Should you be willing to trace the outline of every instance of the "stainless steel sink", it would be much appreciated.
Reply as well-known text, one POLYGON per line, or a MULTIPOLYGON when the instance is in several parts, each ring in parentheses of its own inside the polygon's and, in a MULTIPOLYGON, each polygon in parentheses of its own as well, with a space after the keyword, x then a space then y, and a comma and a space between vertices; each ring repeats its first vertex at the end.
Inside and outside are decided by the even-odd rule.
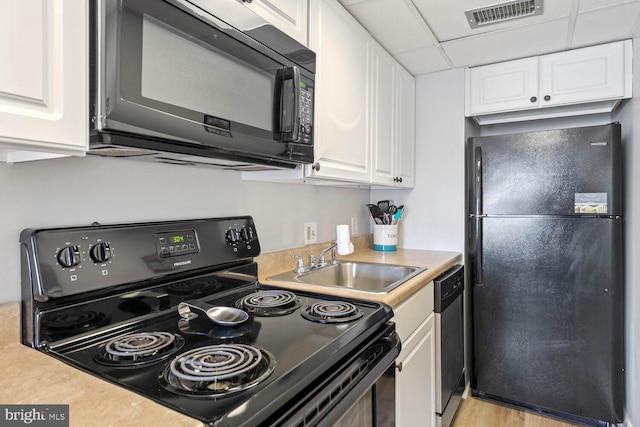
POLYGON ((401 284, 425 270, 426 268, 388 264, 383 264, 359 262, 341 262, 336 265, 330 265, 303 273, 287 272, 267 278, 268 280, 301 283, 322 286, 346 288, 361 291, 376 293, 386 293, 396 288, 401 284))

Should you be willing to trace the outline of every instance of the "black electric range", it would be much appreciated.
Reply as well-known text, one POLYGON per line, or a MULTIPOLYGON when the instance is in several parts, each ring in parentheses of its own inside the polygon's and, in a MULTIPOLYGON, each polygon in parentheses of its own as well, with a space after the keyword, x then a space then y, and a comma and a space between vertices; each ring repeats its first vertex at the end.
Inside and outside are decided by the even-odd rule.
POLYGON ((22 259, 22 342, 87 372, 149 398, 161 404, 214 426, 332 425, 391 366, 401 347, 393 324, 387 321, 394 315, 387 305, 357 300, 339 299, 323 295, 262 287, 257 279, 257 265, 253 259, 261 250, 255 226, 251 216, 180 221, 24 230, 21 235, 22 259), (238 324, 216 323, 200 312, 177 310, 183 303, 238 308, 249 315, 238 324))

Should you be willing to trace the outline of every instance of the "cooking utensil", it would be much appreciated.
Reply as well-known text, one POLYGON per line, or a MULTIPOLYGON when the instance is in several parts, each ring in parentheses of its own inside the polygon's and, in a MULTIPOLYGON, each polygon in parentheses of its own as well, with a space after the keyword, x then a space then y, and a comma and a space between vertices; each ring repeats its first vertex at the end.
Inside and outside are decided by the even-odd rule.
POLYGON ((396 213, 393 215, 392 224, 397 224, 401 218, 404 211, 404 205, 401 205, 401 206, 397 208, 396 213))
POLYGON ((205 316, 212 321, 223 326, 234 326, 245 322, 249 317, 248 313, 240 309, 231 307, 219 306, 215 306, 196 300, 191 300, 189 301, 179 303, 178 308, 178 312, 182 317, 190 320, 201 315, 205 316))
POLYGON ((366 205, 373 218, 375 223, 378 223, 378 220, 380 221, 379 223, 382 224, 384 219, 384 212, 376 205, 370 204, 366 205))
POLYGON ((387 213, 390 205, 390 201, 388 200, 380 200, 382 201, 378 201, 377 204, 378 207, 383 213, 387 213))

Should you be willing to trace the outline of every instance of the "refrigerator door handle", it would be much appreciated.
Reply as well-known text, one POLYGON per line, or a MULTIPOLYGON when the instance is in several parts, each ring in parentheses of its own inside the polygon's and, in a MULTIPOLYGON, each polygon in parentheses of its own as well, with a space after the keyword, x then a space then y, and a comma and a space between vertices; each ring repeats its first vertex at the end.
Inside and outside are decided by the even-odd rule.
POLYGON ((475 263, 474 267, 475 273, 475 286, 483 286, 482 261, 482 218, 477 216, 473 219, 475 219, 474 229, 475 235, 475 263))

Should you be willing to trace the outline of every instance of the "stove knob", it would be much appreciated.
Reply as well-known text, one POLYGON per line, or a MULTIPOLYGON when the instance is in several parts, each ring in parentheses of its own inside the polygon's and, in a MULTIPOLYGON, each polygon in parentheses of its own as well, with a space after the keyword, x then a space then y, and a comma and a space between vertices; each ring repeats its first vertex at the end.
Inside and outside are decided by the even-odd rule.
POLYGON ((90 255, 91 259, 97 263, 102 263, 108 261, 112 256, 111 248, 109 243, 98 243, 92 247, 90 251, 90 255))
POLYGON ((242 229, 240 233, 242 238, 243 242, 248 243, 253 239, 253 231, 251 227, 246 228, 246 227, 242 229))
POLYGON ((78 246, 74 245, 72 246, 68 246, 62 249, 58 253, 57 258, 59 263, 64 267, 73 267, 79 264, 81 260, 80 252, 78 246))
POLYGON ((228 229, 226 233, 226 240, 228 244, 234 245, 238 243, 240 237, 239 235, 239 231, 236 229, 228 229))

